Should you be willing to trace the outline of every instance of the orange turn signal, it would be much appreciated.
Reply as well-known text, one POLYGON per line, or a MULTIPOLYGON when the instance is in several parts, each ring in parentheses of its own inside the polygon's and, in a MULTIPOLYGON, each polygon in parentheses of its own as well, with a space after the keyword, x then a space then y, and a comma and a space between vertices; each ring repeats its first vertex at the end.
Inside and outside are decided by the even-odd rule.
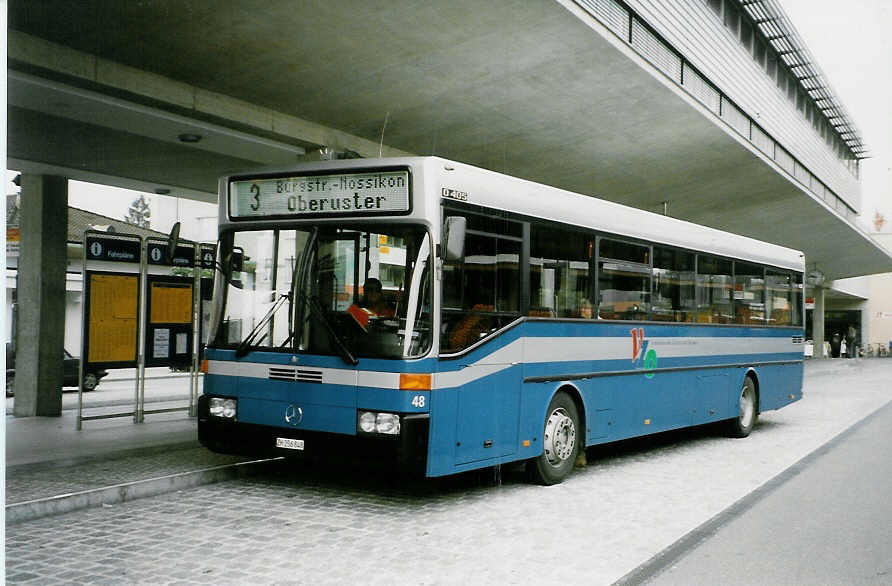
POLYGON ((200 362, 200 372, 206 374, 207 374, 208 370, 208 361, 209 360, 205 359, 200 362))
POLYGON ((400 373, 400 390, 430 390, 432 377, 431 374, 400 373))

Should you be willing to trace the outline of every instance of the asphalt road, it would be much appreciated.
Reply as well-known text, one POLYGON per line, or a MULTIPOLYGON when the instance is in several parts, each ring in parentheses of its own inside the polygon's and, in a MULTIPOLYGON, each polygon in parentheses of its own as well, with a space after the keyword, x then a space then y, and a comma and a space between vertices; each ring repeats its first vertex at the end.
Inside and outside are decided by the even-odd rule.
POLYGON ((892 407, 891 403, 813 454, 668 550, 638 577, 653 586, 712 584, 734 585, 767 584, 892 585, 892 461, 889 444, 892 439, 892 407), (646 573, 655 573, 649 580, 646 573))

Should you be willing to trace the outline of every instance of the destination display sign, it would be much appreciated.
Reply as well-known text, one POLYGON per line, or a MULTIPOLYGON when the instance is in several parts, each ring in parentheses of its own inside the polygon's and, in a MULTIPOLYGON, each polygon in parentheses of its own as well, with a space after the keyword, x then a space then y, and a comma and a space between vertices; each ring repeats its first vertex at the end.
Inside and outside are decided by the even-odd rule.
POLYGON ((124 239, 88 235, 86 238, 85 249, 85 253, 88 260, 116 261, 121 262, 136 263, 140 262, 140 240, 124 239))
POLYGON ((298 217, 324 215, 355 215, 405 212, 410 211, 409 175, 407 170, 376 171, 378 172, 348 173, 239 180, 230 182, 230 218, 258 218, 270 216, 287 216, 298 217))

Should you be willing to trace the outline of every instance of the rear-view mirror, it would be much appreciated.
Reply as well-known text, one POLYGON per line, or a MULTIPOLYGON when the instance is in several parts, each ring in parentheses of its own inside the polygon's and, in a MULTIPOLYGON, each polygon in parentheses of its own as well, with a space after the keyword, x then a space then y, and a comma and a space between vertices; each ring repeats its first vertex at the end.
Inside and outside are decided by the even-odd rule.
POLYGON ((463 217, 457 216, 446 217, 443 239, 445 251, 445 261, 452 261, 462 260, 464 256, 465 233, 467 220, 463 217))

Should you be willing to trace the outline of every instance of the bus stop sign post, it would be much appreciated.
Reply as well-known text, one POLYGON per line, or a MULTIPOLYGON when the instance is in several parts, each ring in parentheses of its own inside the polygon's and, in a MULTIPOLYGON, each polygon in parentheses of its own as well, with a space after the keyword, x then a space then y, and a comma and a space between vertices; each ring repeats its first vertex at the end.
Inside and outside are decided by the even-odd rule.
MULTIPOLYGON (((134 235, 87 230, 84 234, 82 325, 82 354, 79 366, 79 390, 76 429, 81 431, 84 420, 132 416, 134 423, 143 423, 146 414, 187 410, 191 416, 197 415, 197 405, 201 318, 201 270, 204 265, 213 266, 214 249, 179 240, 176 225, 165 243, 134 235), (170 288, 179 289, 184 285, 173 280, 188 282, 192 290, 188 303, 193 303, 186 320, 193 340, 190 355, 190 394, 188 406, 145 411, 145 370, 147 363, 147 336, 149 332, 150 294, 157 289, 159 294, 167 292, 159 302, 171 302, 170 288), (136 368, 134 392, 134 409, 130 412, 83 416, 83 383, 85 368, 88 364, 110 368, 136 368), (161 274, 157 265, 192 269, 192 279, 161 274), (122 347, 120 340, 121 328, 133 328, 135 337, 122 347), (122 270, 121 262, 139 264, 139 269, 122 270), (108 316, 124 315, 124 323, 108 316), (150 266, 157 267, 150 279, 150 266), (209 261, 204 258, 209 251, 211 256, 209 261), (150 291, 151 279, 155 287, 150 291)), ((176 350, 165 354, 172 365, 176 350)), ((153 353, 152 365, 167 363, 157 360, 153 353)), ((177 344, 173 347, 178 350, 180 340, 170 336, 177 344)))
POLYGON ((140 288, 140 297, 137 333, 138 345, 137 374, 135 383, 136 407, 134 411, 134 423, 142 423, 144 419, 143 407, 145 370, 145 338, 147 295, 147 273, 148 267, 147 242, 145 238, 141 238, 140 288))
POLYGON ((84 420, 118 417, 135 415, 136 411, 89 416, 83 416, 84 373, 88 365, 110 368, 127 368, 136 366, 138 320, 137 309, 141 271, 132 266, 145 258, 141 237, 134 235, 87 230, 83 236, 84 248, 82 267, 82 323, 81 356, 79 361, 78 406, 76 429, 81 431, 84 420), (103 311, 94 311, 97 304, 103 304, 103 311), (133 335, 128 337, 127 332, 132 329, 133 335))

